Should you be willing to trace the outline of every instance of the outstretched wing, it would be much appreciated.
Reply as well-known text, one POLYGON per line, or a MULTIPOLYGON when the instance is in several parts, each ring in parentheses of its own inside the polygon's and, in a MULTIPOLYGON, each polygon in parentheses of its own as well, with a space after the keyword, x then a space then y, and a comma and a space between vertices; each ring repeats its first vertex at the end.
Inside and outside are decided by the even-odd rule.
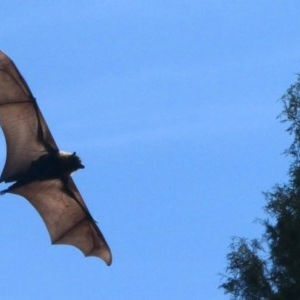
POLYGON ((33 96, 27 84, 12 61, 0 50, 0 124, 4 132, 7 148, 7 153, 6 162, 0 180, 6 182, 15 180, 17 175, 26 171, 29 167, 31 162, 37 159, 42 155, 54 151, 58 151, 58 148, 52 136, 33 96))
MULTIPOLYGON (((37 103, 24 79, 14 64, 4 53, 0 51, 0 124, 4 132, 7 146, 7 153, 6 162, 0 180, 6 182, 17 181, 30 170, 30 164, 45 154, 50 154, 59 151, 57 146, 39 109, 37 103)), ((111 252, 101 232, 95 223, 88 210, 71 177, 63 181, 59 179, 41 180, 23 184, 16 183, 5 191, 23 196, 36 208, 44 220, 54 244, 68 244, 76 246, 87 256, 96 256, 105 260, 107 264, 111 264, 111 252)))
POLYGON ((103 235, 92 218, 84 202, 71 177, 68 178, 67 188, 62 181, 58 179, 39 181, 35 181, 31 183, 14 188, 8 190, 9 193, 17 194, 26 198, 37 210, 43 219, 49 232, 53 244, 65 244, 72 245, 78 248, 83 252, 85 256, 96 256, 103 259, 110 266, 112 259, 109 247, 105 240, 103 235))

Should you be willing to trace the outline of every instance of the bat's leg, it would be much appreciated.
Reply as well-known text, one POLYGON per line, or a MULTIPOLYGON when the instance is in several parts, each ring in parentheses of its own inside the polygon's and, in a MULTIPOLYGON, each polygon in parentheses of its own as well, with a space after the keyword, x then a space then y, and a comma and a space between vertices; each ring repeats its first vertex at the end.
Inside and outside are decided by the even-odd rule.
POLYGON ((0 191, 0 195, 2 195, 6 194, 9 190, 7 189, 0 191))
POLYGON ((19 183, 17 182, 13 184, 6 189, 5 189, 1 191, 0 190, 0 195, 3 195, 10 192, 11 190, 20 185, 21 184, 17 184, 19 183))
POLYGON ((0 190, 0 195, 3 195, 7 193, 11 192, 16 188, 18 188, 29 183, 31 181, 29 180, 25 180, 21 179, 17 181, 8 187, 8 188, 1 191, 0 190))

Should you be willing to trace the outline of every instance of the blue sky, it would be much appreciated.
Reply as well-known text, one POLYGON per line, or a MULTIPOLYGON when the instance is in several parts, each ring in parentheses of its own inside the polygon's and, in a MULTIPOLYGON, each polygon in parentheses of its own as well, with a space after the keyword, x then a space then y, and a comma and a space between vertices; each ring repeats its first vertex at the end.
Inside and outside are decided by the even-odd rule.
MULTIPOLYGON (((25 199, 12 195, 3 196, 0 203, 0 267, 0 299, 173 299, 229 299, 217 287, 221 284, 219 273, 224 272, 231 236, 258 237, 263 231, 254 218, 264 217, 262 191, 270 190, 273 185, 286 181, 288 159, 281 154, 289 145, 290 139, 276 117, 282 109, 279 99, 296 78, 300 68, 299 1, 294 1, 179 1, 91 1, 27 1, 3 0, 0 5, 1 28, 0 33, 1 49, 13 59, 28 83, 60 148, 68 151, 76 151, 87 167, 73 175, 74 179, 93 215, 98 222, 113 252, 113 263, 110 268, 97 258, 84 258, 76 248, 64 246, 51 246, 49 237, 41 218, 25 199)), ((5 156, 4 138, 2 134, 0 159, 4 164, 5 156)))

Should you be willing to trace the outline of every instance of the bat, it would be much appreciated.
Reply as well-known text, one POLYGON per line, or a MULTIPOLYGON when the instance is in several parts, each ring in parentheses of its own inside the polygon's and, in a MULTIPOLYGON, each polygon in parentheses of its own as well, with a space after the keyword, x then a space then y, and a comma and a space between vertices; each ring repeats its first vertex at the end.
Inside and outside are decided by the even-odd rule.
POLYGON ((51 238, 52 244, 63 244, 72 245, 80 249, 85 256, 95 256, 104 260, 108 266, 112 261, 111 251, 104 237, 90 213, 71 176, 74 171, 84 168, 79 157, 74 153, 63 152, 59 150, 46 123, 37 103, 26 82, 11 59, 0 50, 0 123, 5 137, 7 153, 5 165, 0 178, 0 182, 13 183, 0 194, 11 193, 25 197, 38 212, 44 221, 51 238))

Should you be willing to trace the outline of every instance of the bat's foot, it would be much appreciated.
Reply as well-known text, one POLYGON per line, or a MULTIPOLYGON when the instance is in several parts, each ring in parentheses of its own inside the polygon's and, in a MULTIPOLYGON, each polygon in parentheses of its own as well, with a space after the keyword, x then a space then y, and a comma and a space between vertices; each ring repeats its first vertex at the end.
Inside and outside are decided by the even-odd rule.
POLYGON ((3 195, 7 193, 8 191, 8 189, 6 189, 1 191, 0 190, 0 195, 3 195))

